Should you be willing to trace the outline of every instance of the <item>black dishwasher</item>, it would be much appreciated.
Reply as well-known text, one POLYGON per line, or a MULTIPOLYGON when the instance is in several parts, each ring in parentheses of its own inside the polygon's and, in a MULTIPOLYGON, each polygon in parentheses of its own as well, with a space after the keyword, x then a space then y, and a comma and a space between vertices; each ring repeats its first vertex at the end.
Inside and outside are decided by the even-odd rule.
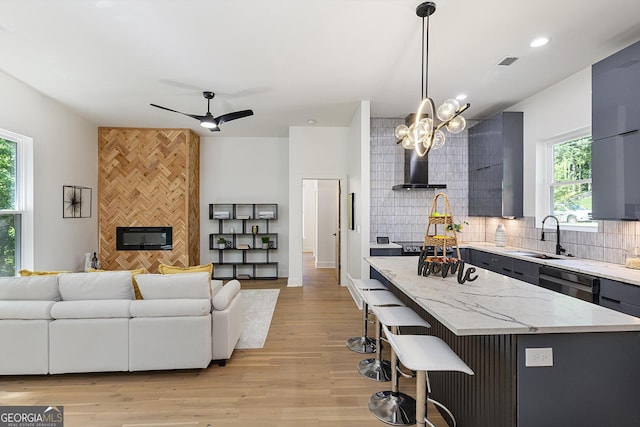
POLYGON ((598 278, 584 274, 555 268, 546 266, 540 266, 539 271, 539 286, 548 289, 580 299, 593 303, 598 304, 600 288, 600 283, 598 278))

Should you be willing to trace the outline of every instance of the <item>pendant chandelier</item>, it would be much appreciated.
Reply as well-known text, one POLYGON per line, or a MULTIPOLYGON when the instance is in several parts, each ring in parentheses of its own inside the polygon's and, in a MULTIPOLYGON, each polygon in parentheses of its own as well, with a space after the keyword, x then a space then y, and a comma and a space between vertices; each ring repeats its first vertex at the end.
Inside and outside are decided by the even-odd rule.
POLYGON ((436 109, 434 101, 428 97, 428 56, 429 34, 429 17, 437 10, 434 2, 423 2, 416 9, 416 15, 422 18, 422 72, 421 81, 422 85, 421 100, 418 110, 410 126, 402 125, 398 126, 395 131, 396 137, 405 149, 414 149, 419 157, 425 156, 432 149, 438 149, 445 145, 446 138, 442 128, 446 129, 449 133, 454 134, 461 132, 465 129, 466 121, 460 114, 471 105, 467 103, 461 106, 456 99, 447 99, 440 107, 436 109))

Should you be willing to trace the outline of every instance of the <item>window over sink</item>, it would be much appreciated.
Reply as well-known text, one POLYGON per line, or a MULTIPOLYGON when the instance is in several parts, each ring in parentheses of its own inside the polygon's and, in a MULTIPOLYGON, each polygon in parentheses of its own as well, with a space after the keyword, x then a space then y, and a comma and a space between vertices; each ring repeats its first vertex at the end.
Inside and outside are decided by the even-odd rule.
POLYGON ((549 143, 548 160, 549 213, 557 217, 563 228, 570 227, 580 230, 586 231, 591 228, 597 228, 597 222, 592 220, 591 151, 592 140, 591 135, 586 135, 567 140, 560 140, 549 143))

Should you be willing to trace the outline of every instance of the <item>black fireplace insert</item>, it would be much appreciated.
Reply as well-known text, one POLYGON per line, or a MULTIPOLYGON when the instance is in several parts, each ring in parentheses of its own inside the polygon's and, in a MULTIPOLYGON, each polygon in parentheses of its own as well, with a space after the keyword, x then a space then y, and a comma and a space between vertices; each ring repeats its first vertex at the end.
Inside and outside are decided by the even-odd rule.
POLYGON ((116 250, 172 250, 172 227, 116 227, 116 250))

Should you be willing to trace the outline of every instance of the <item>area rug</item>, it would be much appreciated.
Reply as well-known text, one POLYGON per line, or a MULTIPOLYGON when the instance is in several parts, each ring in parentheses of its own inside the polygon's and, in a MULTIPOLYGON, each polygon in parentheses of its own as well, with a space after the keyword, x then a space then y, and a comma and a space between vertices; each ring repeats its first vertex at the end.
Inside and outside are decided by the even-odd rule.
POLYGON ((256 349, 264 346, 279 293, 279 289, 261 289, 257 290, 242 290, 243 308, 243 331, 235 349, 256 349))

